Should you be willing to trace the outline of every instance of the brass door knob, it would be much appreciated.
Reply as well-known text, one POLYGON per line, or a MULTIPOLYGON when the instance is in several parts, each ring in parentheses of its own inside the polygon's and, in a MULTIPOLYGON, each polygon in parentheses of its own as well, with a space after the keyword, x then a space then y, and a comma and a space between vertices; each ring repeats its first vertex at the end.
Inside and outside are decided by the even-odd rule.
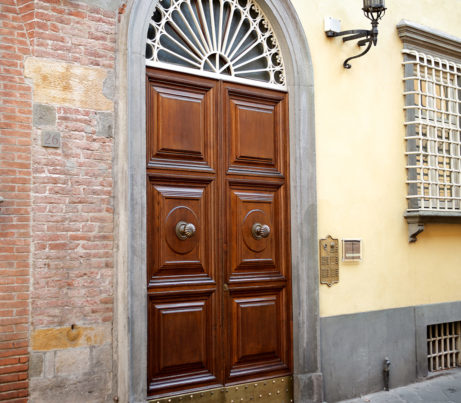
POLYGON ((185 240, 191 238, 196 232, 196 228, 192 223, 188 223, 184 221, 179 221, 176 226, 176 233, 177 237, 181 240, 185 240))
POLYGON ((252 227, 252 235, 254 239, 259 240, 263 238, 267 238, 270 234, 271 230, 269 226, 267 225, 263 225, 259 223, 255 223, 252 227))

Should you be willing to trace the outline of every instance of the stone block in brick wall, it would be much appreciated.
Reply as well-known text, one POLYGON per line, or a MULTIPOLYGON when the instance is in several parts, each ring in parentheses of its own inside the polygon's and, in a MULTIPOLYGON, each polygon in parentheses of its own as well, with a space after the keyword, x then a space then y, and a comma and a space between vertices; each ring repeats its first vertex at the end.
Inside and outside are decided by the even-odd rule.
POLYGON ((73 375, 77 376, 85 373, 89 371, 90 367, 90 351, 89 347, 84 347, 82 348, 72 348, 64 350, 60 350, 56 351, 55 360, 55 371, 56 375, 73 375))
POLYGON ((105 68, 84 66, 38 58, 31 57, 26 60, 25 67, 25 76, 33 79, 33 94, 35 102, 46 104, 53 104, 100 111, 113 111, 113 102, 103 94, 103 85, 108 73, 105 68))
POLYGON ((97 117, 97 122, 98 124, 96 134, 97 136, 106 137, 113 137, 114 118, 113 113, 107 112, 98 112, 96 113, 97 117))
POLYGON ((115 92, 116 88, 115 83, 115 76, 114 71, 109 71, 103 83, 103 94, 109 99, 113 101, 114 101, 115 97, 115 92))
POLYGON ((30 355, 29 366, 29 377, 32 378, 36 377, 40 377, 43 375, 44 363, 44 357, 42 353, 33 353, 30 355))
POLYGON ((30 379, 30 395, 29 399, 30 403, 94 403, 113 402, 111 391, 112 390, 111 379, 110 375, 106 373, 90 373, 76 378, 61 376, 57 376, 52 379, 36 378, 30 379))
POLYGON ((57 131, 51 130, 45 130, 43 131, 42 132, 41 141, 41 145, 45 147, 48 147, 57 148, 61 147, 61 133, 57 131))
POLYGON ((108 344, 108 345, 92 347, 91 350, 91 361, 92 369, 95 369, 103 371, 112 371, 112 358, 113 356, 112 345, 108 344))
POLYGON ((106 344, 111 342, 111 328, 108 326, 102 326, 86 327, 74 326, 73 328, 69 326, 69 327, 56 328, 38 329, 34 330, 31 335, 31 343, 33 351, 46 351, 80 347, 106 344))
POLYGON ((44 372, 43 374, 45 378, 53 378, 55 375, 55 351, 49 351, 44 353, 44 372))
POLYGON ((52 127, 56 126, 56 121, 57 115, 55 106, 36 103, 33 106, 33 123, 35 127, 40 128, 53 126, 52 127))
MULTIPOLYGON (((37 402, 82 403, 112 401, 112 369, 113 365, 112 344, 106 344, 98 346, 92 346, 50 351, 43 353, 42 361, 44 368, 41 377, 31 377, 30 384, 31 403, 37 402)), ((37 358, 37 367, 41 361, 37 358)), ((42 354, 32 354, 37 357, 42 354)))

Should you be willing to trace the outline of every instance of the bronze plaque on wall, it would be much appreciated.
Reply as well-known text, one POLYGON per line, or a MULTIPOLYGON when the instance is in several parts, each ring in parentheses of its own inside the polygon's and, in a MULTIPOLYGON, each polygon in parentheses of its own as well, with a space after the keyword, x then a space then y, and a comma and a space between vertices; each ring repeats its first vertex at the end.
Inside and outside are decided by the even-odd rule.
POLYGON ((320 284, 326 284, 330 287, 334 284, 339 282, 339 243, 338 239, 335 239, 329 236, 325 239, 321 239, 319 242, 319 250, 320 272, 320 284))

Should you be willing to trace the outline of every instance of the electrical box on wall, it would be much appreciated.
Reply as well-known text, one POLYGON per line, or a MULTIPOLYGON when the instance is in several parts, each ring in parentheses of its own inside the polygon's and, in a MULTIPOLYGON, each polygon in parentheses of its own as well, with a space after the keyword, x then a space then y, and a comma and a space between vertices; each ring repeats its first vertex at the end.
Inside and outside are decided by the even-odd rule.
POLYGON ((324 31, 328 33, 337 33, 341 31, 341 20, 330 17, 328 16, 324 18, 324 31))
POLYGON ((345 262, 354 262, 362 260, 362 241, 359 239, 342 239, 342 260, 345 262))

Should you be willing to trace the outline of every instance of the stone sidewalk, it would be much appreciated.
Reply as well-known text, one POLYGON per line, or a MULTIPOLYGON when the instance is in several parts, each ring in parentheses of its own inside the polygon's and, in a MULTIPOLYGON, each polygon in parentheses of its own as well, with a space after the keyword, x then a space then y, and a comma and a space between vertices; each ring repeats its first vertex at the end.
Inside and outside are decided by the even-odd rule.
POLYGON ((355 399, 339 402, 342 403, 461 403, 461 369, 457 370, 452 370, 410 385, 393 389, 388 392, 385 391, 367 395, 355 399))

